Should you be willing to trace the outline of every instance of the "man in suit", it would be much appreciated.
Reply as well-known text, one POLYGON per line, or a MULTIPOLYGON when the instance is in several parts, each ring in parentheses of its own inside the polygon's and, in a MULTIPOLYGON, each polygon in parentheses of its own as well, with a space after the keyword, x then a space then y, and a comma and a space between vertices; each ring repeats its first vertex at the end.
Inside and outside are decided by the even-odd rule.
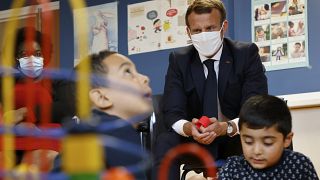
MULTIPOLYGON (((241 153, 241 147, 237 128, 238 120, 237 118, 241 107, 245 100, 254 95, 259 94, 267 94, 267 79, 264 73, 265 71, 260 59, 257 46, 251 43, 237 42, 224 37, 224 33, 227 31, 228 25, 226 18, 226 11, 223 4, 220 0, 197 0, 188 7, 185 18, 187 26, 187 32, 192 41, 193 45, 179 49, 171 53, 169 59, 169 66, 167 72, 164 91, 163 104, 164 122, 159 122, 165 124, 167 131, 160 133, 155 140, 155 173, 164 156, 170 149, 179 144, 187 142, 195 142, 204 147, 211 152, 215 159, 224 159, 229 156, 241 153), (210 117, 210 126, 197 128, 196 124, 199 118, 204 115, 210 117)), ((177 179, 179 175, 178 162, 171 168, 170 179, 177 179)))

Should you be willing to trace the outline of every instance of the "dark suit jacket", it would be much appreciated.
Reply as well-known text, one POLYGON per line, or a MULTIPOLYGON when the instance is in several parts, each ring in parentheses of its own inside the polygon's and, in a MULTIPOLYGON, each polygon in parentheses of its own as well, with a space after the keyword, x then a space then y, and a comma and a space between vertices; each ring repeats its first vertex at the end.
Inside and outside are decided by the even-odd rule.
MULTIPOLYGON (((241 106, 248 97, 258 94, 267 94, 267 79, 265 75, 265 70, 261 62, 257 46, 252 43, 248 43, 238 42, 225 38, 223 49, 219 65, 218 88, 218 95, 222 114, 231 119, 238 117, 241 106)), ((203 65, 195 48, 191 45, 180 49, 171 53, 169 60, 169 66, 167 72, 164 93, 163 106, 165 124, 168 129, 177 121, 181 119, 185 119, 190 121, 194 118, 198 118, 202 116, 202 99, 205 80, 203 65)))

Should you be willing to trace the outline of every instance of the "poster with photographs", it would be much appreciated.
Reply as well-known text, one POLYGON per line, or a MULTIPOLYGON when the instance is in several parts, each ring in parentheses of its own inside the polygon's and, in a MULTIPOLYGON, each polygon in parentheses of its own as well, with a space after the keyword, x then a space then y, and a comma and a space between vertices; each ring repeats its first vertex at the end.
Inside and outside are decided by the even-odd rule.
POLYGON ((307 0, 252 0, 252 41, 256 43, 259 48, 259 52, 261 59, 267 70, 276 70, 309 66, 308 58, 307 13, 307 0))

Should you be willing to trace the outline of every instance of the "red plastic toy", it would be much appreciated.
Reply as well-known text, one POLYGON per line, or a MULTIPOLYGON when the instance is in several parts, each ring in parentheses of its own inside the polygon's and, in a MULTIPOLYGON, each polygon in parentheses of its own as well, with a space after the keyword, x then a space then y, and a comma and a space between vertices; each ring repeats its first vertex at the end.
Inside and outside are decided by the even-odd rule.
POLYGON ((196 124, 196 125, 198 129, 202 126, 206 128, 210 123, 210 119, 206 116, 202 116, 196 124))

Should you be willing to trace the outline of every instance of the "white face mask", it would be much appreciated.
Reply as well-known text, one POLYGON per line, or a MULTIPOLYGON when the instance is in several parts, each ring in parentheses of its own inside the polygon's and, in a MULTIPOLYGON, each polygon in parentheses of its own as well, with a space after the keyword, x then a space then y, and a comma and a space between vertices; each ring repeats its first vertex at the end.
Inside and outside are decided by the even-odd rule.
POLYGON ((18 60, 20 64, 20 69, 22 72, 24 74, 29 77, 34 78, 40 76, 43 70, 43 64, 44 66, 43 59, 42 57, 29 56, 31 57, 26 57, 18 59, 18 60))
POLYGON ((207 57, 212 57, 220 48, 222 44, 222 39, 220 36, 223 25, 219 31, 206 32, 202 32, 197 34, 191 35, 191 38, 193 45, 197 50, 200 55, 207 57))

